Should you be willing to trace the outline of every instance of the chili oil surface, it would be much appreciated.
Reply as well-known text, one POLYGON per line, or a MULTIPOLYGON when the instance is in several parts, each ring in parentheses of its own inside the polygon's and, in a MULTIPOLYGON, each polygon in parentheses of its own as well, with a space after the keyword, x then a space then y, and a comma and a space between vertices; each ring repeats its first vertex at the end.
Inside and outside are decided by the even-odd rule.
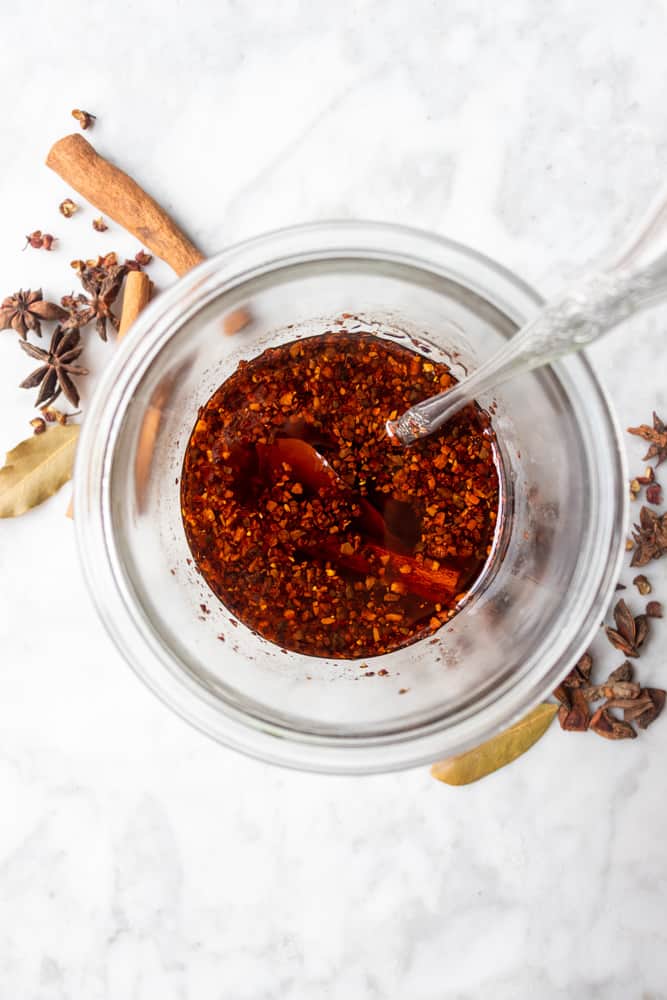
POLYGON ((336 332, 308 338, 269 349, 251 361, 243 361, 201 409, 185 453, 181 497, 184 528, 196 565, 213 592, 240 621, 277 645, 309 655, 342 658, 366 658, 394 650, 439 629, 449 619, 480 574, 492 547, 499 506, 499 481, 492 430, 487 417, 471 404, 439 433, 406 449, 388 438, 384 425, 416 402, 450 387, 455 381, 448 366, 374 335, 336 332))

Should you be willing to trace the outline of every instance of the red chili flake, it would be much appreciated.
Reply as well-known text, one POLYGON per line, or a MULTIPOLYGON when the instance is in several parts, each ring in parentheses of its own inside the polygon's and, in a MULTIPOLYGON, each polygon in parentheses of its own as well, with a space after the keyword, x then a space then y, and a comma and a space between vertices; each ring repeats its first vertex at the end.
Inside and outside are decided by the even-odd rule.
POLYGON ((183 521, 190 547, 201 574, 226 607, 253 630, 279 646, 312 655, 361 658, 392 651, 440 629, 456 613, 459 603, 484 568, 495 535, 499 492, 493 433, 477 407, 468 406, 441 432, 405 450, 386 437, 385 424, 420 399, 451 387, 455 381, 447 366, 375 336, 338 331, 273 348, 240 366, 201 409, 186 451, 181 485, 183 521))

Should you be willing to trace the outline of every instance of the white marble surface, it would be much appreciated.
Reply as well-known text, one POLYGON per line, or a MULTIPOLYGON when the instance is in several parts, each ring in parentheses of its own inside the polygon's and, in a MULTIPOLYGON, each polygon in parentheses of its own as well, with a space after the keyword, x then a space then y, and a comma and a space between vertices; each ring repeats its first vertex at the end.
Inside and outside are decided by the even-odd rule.
MULTIPOLYGON (((80 579, 64 492, 24 519, 0 522, 0 997, 4 1000, 404 1000, 554 998, 654 998, 667 996, 665 720, 630 745, 552 731, 527 757, 476 786, 457 790, 433 783, 426 770, 364 779, 323 778, 279 771, 221 749, 175 718, 138 683, 101 629, 80 579)), ((71 128, 70 107, 84 106, 100 116, 92 138, 174 211, 206 252, 277 225, 332 216, 365 216, 426 226, 488 252, 548 293, 592 261, 628 224, 666 175, 665 52, 667 5, 654 0, 623 4, 518 0, 506 5, 392 0, 346 3, 127 2, 58 4, 39 1, 3 7, 0 91, 4 114, 0 161, 0 253, 3 295, 22 283, 60 292, 68 259, 112 246, 133 251, 136 243, 113 229, 102 237, 89 229, 90 214, 64 222, 56 212, 66 189, 41 164, 51 140, 71 128), (39 226, 62 237, 58 254, 20 253, 24 233, 39 226)), ((655 314, 610 337, 592 353, 625 426, 667 406, 666 316, 655 314)), ((0 333, 0 447, 9 447, 26 434, 31 402, 16 386, 27 366, 11 335, 0 333)), ((664 635, 657 629, 641 665, 644 678, 666 683, 664 635)), ((649 571, 658 591, 667 596, 667 565, 649 571)), ((98 371, 107 357, 100 344, 89 359, 98 371)), ((639 468, 640 443, 629 441, 632 463, 639 468)), ((166 268, 155 268, 163 287, 171 280, 166 268)))

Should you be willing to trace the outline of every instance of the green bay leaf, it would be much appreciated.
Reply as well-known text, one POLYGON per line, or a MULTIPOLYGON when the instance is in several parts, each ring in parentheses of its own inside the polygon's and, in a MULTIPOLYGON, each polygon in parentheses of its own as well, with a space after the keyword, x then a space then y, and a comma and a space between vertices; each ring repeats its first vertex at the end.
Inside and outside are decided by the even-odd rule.
POLYGON ((5 518, 19 516, 48 499, 71 478, 77 442, 80 429, 79 425, 65 425, 56 427, 38 435, 34 435, 23 441, 7 454, 5 466, 0 469, 0 517, 5 518))
POLYGON ((524 753, 543 736, 557 713, 558 705, 549 703, 542 703, 509 728, 477 747, 457 756, 433 764, 431 770, 433 777, 451 785, 464 785, 472 783, 508 764, 524 753))

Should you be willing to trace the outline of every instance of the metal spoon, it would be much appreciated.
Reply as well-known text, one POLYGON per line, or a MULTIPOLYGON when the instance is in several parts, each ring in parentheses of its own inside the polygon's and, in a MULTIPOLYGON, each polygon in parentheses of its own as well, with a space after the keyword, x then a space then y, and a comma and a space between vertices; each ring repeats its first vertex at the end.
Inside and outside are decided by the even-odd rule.
POLYGON ((416 404, 394 421, 386 422, 387 433, 406 446, 435 432, 463 406, 515 376, 547 364, 563 355, 580 350, 638 311, 667 297, 667 198, 663 195, 647 215, 636 234, 606 268, 581 280, 562 296, 549 303, 498 352, 478 369, 448 390, 416 404))

